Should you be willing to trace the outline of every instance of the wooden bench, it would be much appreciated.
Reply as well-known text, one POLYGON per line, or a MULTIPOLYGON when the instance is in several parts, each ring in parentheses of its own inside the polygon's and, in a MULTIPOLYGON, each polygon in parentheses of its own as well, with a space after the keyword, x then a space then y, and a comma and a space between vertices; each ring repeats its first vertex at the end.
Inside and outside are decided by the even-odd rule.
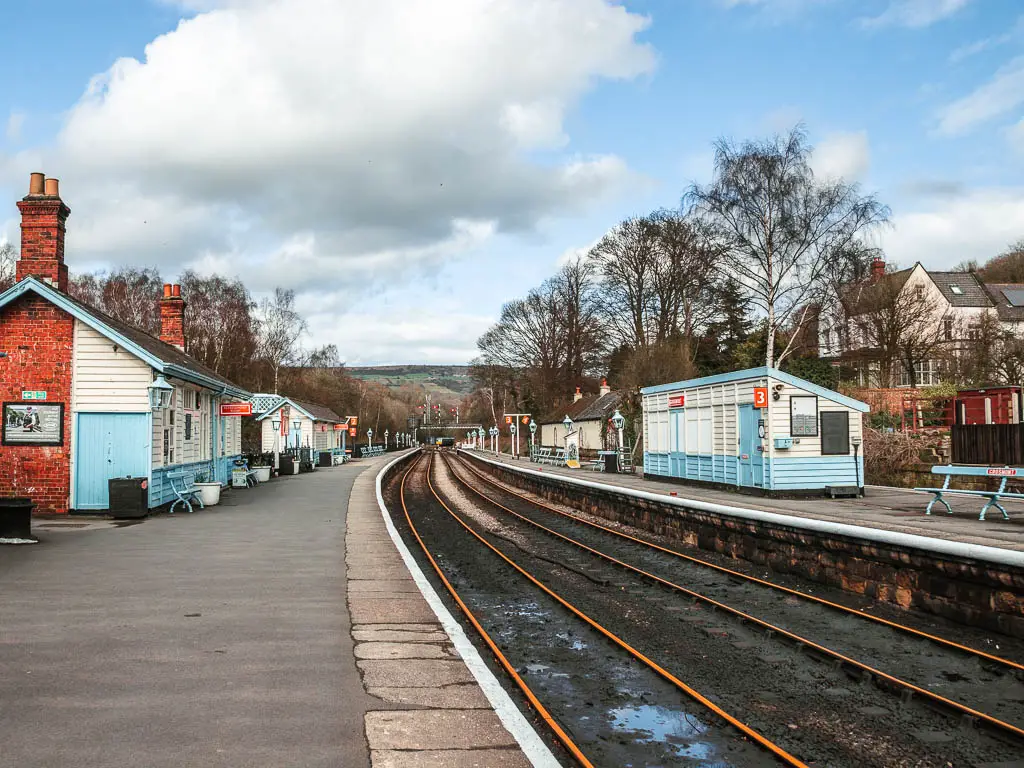
POLYGON ((182 504, 189 512, 193 512, 191 501, 197 501, 201 509, 205 507, 200 496, 199 489, 195 484, 196 472, 184 470, 175 472, 171 472, 167 474, 170 486, 176 497, 169 511, 172 515, 177 504, 182 504))
POLYGON ((932 493, 934 496, 926 507, 926 514, 931 514, 931 510, 936 502, 941 502, 946 508, 949 514, 953 513, 951 507, 944 497, 948 495, 961 495, 987 498, 988 500, 982 508, 978 519, 984 521, 986 513, 990 507, 995 507, 1002 512, 1004 519, 1009 519, 1009 514, 999 502, 999 498, 1013 498, 1024 499, 1024 494, 1007 492, 1006 485, 1010 478, 1024 477, 1024 468, 947 465, 932 466, 931 473, 938 475, 945 475, 945 480, 942 486, 937 488, 915 488, 914 490, 932 493), (948 486, 953 476, 970 477, 1000 477, 1001 481, 996 491, 984 491, 964 489, 953 489, 948 486))

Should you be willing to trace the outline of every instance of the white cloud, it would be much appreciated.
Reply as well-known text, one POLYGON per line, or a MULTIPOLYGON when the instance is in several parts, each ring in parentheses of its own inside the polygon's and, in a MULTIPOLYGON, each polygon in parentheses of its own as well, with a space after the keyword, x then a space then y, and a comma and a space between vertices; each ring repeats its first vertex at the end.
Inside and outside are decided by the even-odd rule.
POLYGON ((957 63, 980 53, 1009 43, 1024 34, 1024 16, 1020 16, 1014 25, 1009 31, 999 35, 990 36, 959 47, 952 51, 949 58, 952 63, 957 63))
POLYGON ((887 8, 878 16, 861 18, 861 25, 869 28, 895 26, 915 29, 926 27, 952 16, 968 5, 972 0, 891 0, 887 8))
POLYGON ((8 141, 16 141, 20 140, 26 116, 23 112, 12 111, 8 117, 5 134, 8 141))
POLYGON ((1024 231, 1024 188, 987 188, 970 191, 962 195, 938 201, 934 207, 895 213, 893 220, 893 228, 882 235, 882 244, 888 257, 901 264, 908 265, 920 260, 926 267, 937 269, 950 268, 963 260, 974 259, 983 262, 1003 251, 1008 244, 1019 239, 1024 231))
POLYGON ((532 230, 540 220, 575 213, 632 180, 628 167, 615 155, 568 156, 541 164, 528 151, 567 146, 564 118, 601 79, 631 79, 653 71, 654 51, 636 40, 649 21, 609 0, 283 0, 166 0, 169 4, 199 13, 148 44, 143 61, 124 57, 94 79, 69 115, 56 145, 7 159, 0 172, 17 189, 39 168, 62 179, 62 192, 74 211, 68 246, 72 267, 106 258, 117 263, 214 264, 229 259, 248 281, 263 282, 260 272, 295 286, 349 279, 351 273, 382 284, 414 274, 416 264, 433 263, 464 253, 467 228, 477 235, 532 230))
POLYGON ((958 135, 966 132, 980 124, 1001 116, 1017 108, 1024 102, 1024 55, 1014 59, 999 69, 991 79, 968 95, 943 107, 938 114, 938 132, 945 135, 958 135))
POLYGON ((332 312, 312 314, 309 318, 311 333, 307 344, 314 346, 337 342, 337 335, 328 329, 340 329, 341 333, 348 334, 371 328, 373 333, 360 333, 359 347, 349 347, 350 353, 344 356, 348 365, 380 365, 406 363, 410 362, 410 350, 416 350, 415 362, 425 364, 464 364, 479 354, 474 342, 493 323, 495 318, 465 313, 432 311, 428 306, 419 306, 414 314, 401 308, 384 305, 381 312, 346 312, 342 309, 332 312))
POLYGON ((594 247, 600 242, 601 238, 597 238, 586 246, 576 247, 571 247, 563 251, 561 255, 555 260, 555 266, 559 269, 565 265, 587 256, 594 247))
POLYGON ((812 159, 812 167, 816 175, 827 178, 843 178, 849 182, 859 181, 865 176, 870 164, 870 149, 866 131, 844 133, 835 133, 826 136, 816 145, 812 159))

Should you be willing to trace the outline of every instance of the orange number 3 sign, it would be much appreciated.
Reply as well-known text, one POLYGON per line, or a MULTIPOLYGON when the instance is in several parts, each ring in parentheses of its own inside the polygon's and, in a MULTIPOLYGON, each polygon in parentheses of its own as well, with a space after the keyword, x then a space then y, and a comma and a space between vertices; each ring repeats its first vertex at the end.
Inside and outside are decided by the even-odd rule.
POLYGON ((768 407, 768 389, 765 387, 754 387, 754 408, 764 408, 768 407))

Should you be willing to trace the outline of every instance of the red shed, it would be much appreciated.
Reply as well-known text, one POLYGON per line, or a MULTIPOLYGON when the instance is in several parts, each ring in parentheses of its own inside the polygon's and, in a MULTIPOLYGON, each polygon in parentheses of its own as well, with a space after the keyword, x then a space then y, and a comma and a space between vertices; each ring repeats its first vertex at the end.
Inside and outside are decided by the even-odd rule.
POLYGON ((967 425, 982 424, 1021 424, 1022 406, 1020 386, 1001 386, 980 389, 959 390, 955 402, 955 423, 967 425))

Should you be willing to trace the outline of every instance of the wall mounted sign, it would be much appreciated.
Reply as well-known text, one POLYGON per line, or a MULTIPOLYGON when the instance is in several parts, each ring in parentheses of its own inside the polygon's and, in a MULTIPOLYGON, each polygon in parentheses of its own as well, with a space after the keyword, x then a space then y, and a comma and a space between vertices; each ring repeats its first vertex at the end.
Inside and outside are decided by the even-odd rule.
POLYGON ((791 437, 813 437, 818 435, 818 396, 799 396, 795 395, 790 397, 791 437))
POLYGON ((347 428, 346 424, 342 423, 335 423, 332 428, 336 431, 343 431, 347 428))
POLYGON ((754 408, 768 408, 768 391, 767 387, 754 387, 754 408))
POLYGON ((685 395, 681 394, 679 395, 674 395, 669 397, 669 408, 681 408, 685 407, 685 395))
POLYGON ((64 403, 40 403, 26 404, 22 402, 4 402, 3 406, 2 419, 2 445, 62 445, 64 441, 64 403))
POLYGON ((47 396, 47 391, 22 391, 21 396, 22 400, 46 400, 47 396))
POLYGON ((355 438, 357 435, 357 427, 353 427, 349 429, 348 433, 350 437, 355 438))
POLYGON ((253 412, 251 402, 237 402, 235 403, 221 403, 219 409, 219 415, 223 417, 234 416, 251 416, 253 412))

